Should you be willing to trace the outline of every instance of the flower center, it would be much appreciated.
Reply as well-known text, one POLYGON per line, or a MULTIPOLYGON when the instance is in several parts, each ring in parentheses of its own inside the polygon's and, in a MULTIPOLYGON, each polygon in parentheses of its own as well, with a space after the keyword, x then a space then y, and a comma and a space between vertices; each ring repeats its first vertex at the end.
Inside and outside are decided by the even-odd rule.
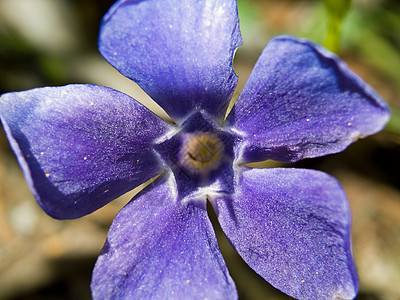
POLYGON ((219 167, 222 158, 224 154, 224 145, 216 133, 206 132, 196 131, 198 132, 184 134, 182 138, 182 144, 178 156, 180 165, 192 173, 205 175, 210 171, 219 167))

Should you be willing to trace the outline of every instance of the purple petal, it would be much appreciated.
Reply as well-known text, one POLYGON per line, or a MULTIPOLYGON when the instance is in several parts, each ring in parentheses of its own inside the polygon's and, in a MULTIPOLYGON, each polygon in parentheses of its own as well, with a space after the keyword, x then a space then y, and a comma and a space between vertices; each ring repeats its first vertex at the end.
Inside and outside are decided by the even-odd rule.
POLYGON ((358 138, 373 134, 381 130, 389 118, 389 112, 386 104, 378 95, 333 54, 319 46, 308 41, 291 37, 283 36, 271 40, 262 53, 236 105, 236 112, 230 119, 236 129, 244 134, 246 142, 240 151, 243 155, 242 160, 246 162, 270 159, 287 162, 292 162, 304 158, 316 157, 341 151, 358 138))
POLYGON ((169 125, 133 99, 123 93, 104 87, 89 85, 70 85, 62 87, 40 88, 23 92, 6 94, 1 97, 0 106, 1 119, 8 137, 33 194, 44 210, 53 217, 62 219, 79 217, 92 212, 119 196, 158 174, 162 171, 162 167, 150 147, 155 139, 159 137, 169 129, 169 125))
POLYGON ((229 274, 219 249, 206 209, 206 199, 196 198, 177 199, 175 181, 171 178, 163 178, 161 183, 151 189, 144 190, 137 199, 127 204, 115 218, 108 234, 106 243, 96 263, 93 273, 91 286, 94 299, 237 299, 236 289, 233 281, 229 274))
POLYGON ((248 169, 239 175, 236 193, 232 196, 216 196, 213 203, 223 230, 234 247, 246 262, 260 275, 277 288, 297 299, 350 299, 355 297, 358 287, 358 278, 351 252, 350 237, 350 213, 345 194, 336 180, 324 173, 312 170, 294 169, 248 169))
POLYGON ((222 117, 235 88, 238 79, 232 69, 232 60, 235 49, 242 43, 237 12, 236 1, 232 0, 165 0, 159 1, 153 0, 141 1, 123 0, 117 2, 104 17, 99 37, 99 49, 103 56, 117 69, 124 75, 138 83, 171 117, 180 120, 194 109, 203 109, 213 116, 222 117))

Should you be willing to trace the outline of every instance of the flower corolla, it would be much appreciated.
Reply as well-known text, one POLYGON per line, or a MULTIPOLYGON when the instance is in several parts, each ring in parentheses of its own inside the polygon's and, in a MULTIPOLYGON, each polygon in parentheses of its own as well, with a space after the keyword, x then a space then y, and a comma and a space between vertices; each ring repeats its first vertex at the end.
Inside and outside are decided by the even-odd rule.
POLYGON ((232 64, 234 52, 241 43, 236 0, 119 0, 102 19, 98 48, 106 60, 124 75, 134 81, 166 111, 176 124, 166 122, 131 97, 110 88, 85 84, 41 88, 2 95, 0 102, 1 121, 33 194, 38 202, 49 215, 61 219, 78 218, 95 211, 117 197, 155 177, 161 175, 131 200, 115 217, 103 249, 94 268, 91 287, 94 299, 124 298, 129 299, 234 299, 239 295, 221 254, 206 208, 208 200, 213 207, 223 231, 234 248, 251 268, 275 287, 293 297, 301 299, 351 299, 357 294, 358 278, 351 251, 350 231, 351 215, 346 197, 337 180, 320 171, 290 168, 252 169, 245 164, 269 159, 288 163, 339 152, 358 138, 373 134, 382 129, 389 117, 388 107, 383 100, 336 56, 312 42, 289 36, 278 36, 269 42, 259 58, 232 111, 224 118, 237 83, 232 64))

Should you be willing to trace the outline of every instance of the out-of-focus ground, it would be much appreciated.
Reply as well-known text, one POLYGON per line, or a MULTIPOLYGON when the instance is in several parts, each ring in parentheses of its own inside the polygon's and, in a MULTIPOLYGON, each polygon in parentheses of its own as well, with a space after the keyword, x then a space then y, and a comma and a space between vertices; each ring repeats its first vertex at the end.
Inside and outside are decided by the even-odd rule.
MULTIPOLYGON (((30 193, 21 171, 1 129, 0 134, 0 299, 90 299, 89 287, 92 268, 105 240, 108 228, 114 216, 133 195, 124 196, 89 216, 76 220, 61 221, 52 219, 41 210, 30 193)), ((133 83, 123 77, 102 59, 96 47, 99 22, 113 1, 75 0, 0 0, 0 93, 50 85, 62 85, 70 83, 91 83, 109 86, 125 92, 155 108, 133 83)), ((360 291, 358 299, 400 299, 400 178, 398 170, 400 166, 400 133, 395 119, 383 132, 354 144, 342 153, 298 163, 295 167, 313 168, 323 170, 339 179, 348 195, 353 215, 353 248, 360 278, 360 291)), ((396 0, 354 0, 350 11, 344 23, 340 56, 389 103, 394 113, 400 110, 400 3, 396 0)), ((262 49, 271 37, 278 34, 292 34, 309 38, 324 44, 327 17, 321 1, 279 0, 240 0, 239 7, 244 45, 237 51, 234 66, 240 78, 238 94, 262 49)), ((291 299, 269 285, 245 265, 232 249, 217 227, 221 248, 242 299, 291 299)))

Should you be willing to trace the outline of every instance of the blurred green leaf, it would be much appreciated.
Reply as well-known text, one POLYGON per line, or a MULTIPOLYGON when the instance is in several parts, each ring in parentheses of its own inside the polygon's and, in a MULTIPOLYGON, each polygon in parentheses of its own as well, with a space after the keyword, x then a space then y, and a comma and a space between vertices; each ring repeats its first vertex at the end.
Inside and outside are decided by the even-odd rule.
POLYGON ((337 53, 340 47, 341 31, 341 25, 343 20, 350 8, 351 4, 351 0, 324 0, 325 7, 329 18, 325 43, 325 47, 333 52, 337 53))
POLYGON ((56 84, 64 84, 67 80, 68 82, 68 74, 65 60, 64 60, 60 57, 48 55, 49 56, 45 56, 41 57, 39 61, 41 70, 44 76, 49 79, 56 84))
POLYGON ((391 118, 385 128, 385 130, 389 131, 393 133, 400 134, 400 111, 396 109, 391 108, 391 118))
POLYGON ((360 50, 368 59, 372 64, 394 81, 394 83, 400 84, 400 59, 399 50, 395 48, 392 44, 380 36, 370 31, 366 30, 363 34, 359 46, 360 50))

